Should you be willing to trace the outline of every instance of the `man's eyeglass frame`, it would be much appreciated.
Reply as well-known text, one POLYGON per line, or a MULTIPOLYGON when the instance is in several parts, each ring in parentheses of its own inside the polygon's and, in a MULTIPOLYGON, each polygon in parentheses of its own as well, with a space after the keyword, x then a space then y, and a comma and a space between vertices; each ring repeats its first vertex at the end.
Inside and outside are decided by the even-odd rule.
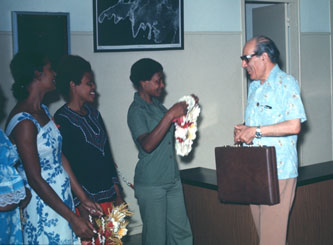
POLYGON ((251 58, 257 55, 257 52, 254 53, 249 55, 245 55, 241 56, 240 57, 241 60, 246 62, 248 64, 251 58))

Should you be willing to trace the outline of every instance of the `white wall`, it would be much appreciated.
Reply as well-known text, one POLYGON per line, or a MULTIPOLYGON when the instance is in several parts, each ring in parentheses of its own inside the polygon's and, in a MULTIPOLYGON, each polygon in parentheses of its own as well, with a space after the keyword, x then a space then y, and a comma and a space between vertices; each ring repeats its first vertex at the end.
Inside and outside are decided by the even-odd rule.
POLYGON ((185 19, 184 27, 185 31, 189 32, 196 31, 241 31, 241 27, 240 8, 241 1, 239 0, 198 0, 184 0, 184 13, 185 19))
POLYGON ((332 65, 330 47, 330 37, 329 33, 301 33, 301 56, 302 96, 308 119, 303 128, 303 140, 302 149, 303 165, 310 165, 316 163, 328 161, 332 160, 332 79, 331 81, 332 65))
POLYGON ((333 108, 332 101, 332 68, 332 37, 330 19, 332 14, 330 11, 330 0, 318 0, 314 1, 308 0, 300 0, 300 25, 301 29, 300 38, 301 82, 302 95, 308 119, 304 126, 302 140, 301 154, 303 166, 333 160, 333 155, 332 112, 333 108))
POLYGON ((330 32, 330 4, 330 0, 300 0, 300 22, 301 32, 330 32))

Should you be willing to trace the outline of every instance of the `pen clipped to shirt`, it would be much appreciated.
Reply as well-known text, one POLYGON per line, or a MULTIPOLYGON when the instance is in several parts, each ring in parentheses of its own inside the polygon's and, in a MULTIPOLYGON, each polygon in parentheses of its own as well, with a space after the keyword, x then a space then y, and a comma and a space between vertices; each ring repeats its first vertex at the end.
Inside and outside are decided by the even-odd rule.
POLYGON ((256 105, 259 106, 257 107, 261 106, 265 108, 266 109, 272 109, 272 107, 268 105, 260 105, 258 101, 256 105))

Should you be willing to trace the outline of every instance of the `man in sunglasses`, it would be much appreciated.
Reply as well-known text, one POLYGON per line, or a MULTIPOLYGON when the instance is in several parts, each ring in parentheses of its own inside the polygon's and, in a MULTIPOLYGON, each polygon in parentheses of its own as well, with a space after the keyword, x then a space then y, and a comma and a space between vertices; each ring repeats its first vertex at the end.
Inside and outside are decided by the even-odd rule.
POLYGON ((280 203, 272 206, 266 205, 250 205, 251 211, 260 241, 260 245, 269 244, 285 245, 287 238, 288 216, 294 200, 298 171, 298 165, 296 145, 297 141, 297 136, 300 132, 301 128, 301 123, 305 121, 306 117, 303 104, 301 100, 299 87, 297 82, 294 77, 283 72, 278 66, 279 56, 279 51, 273 41, 267 37, 263 36, 257 36, 246 43, 243 49, 243 55, 240 57, 242 61, 242 66, 247 72, 252 81, 249 87, 247 107, 245 113, 245 123, 241 125, 236 125, 234 129, 234 141, 259 146, 259 145, 274 146, 276 151, 280 196, 280 203))

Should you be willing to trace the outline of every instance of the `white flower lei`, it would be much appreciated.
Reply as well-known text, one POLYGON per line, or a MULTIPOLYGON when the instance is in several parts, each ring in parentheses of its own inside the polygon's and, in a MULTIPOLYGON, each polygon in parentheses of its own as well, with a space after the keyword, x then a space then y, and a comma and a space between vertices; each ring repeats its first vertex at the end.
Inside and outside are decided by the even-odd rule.
POLYGON ((187 112, 186 116, 182 116, 181 118, 175 120, 175 136, 176 142, 175 147, 177 155, 184 156, 188 155, 192 149, 193 140, 196 138, 197 124, 197 119, 200 113, 200 108, 198 104, 196 104, 195 99, 191 96, 185 96, 181 98, 180 97, 179 102, 184 101, 186 102, 188 106, 187 108, 188 112, 187 112))

